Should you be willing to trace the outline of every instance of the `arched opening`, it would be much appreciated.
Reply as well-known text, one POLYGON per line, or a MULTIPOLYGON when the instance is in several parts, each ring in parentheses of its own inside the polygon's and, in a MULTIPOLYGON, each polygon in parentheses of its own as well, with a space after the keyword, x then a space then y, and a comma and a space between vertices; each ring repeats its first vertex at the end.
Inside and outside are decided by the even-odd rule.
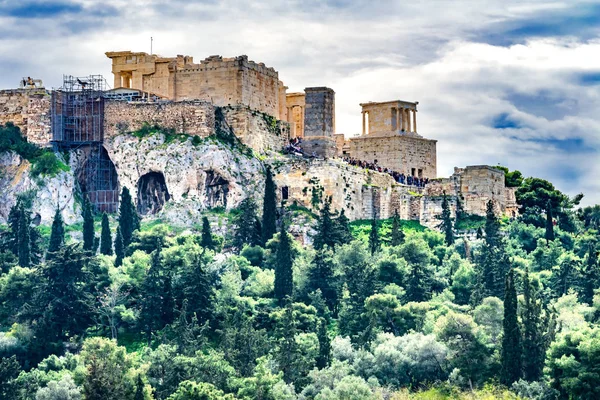
POLYGON ((170 198, 164 176, 161 172, 150 172, 140 177, 137 187, 137 210, 142 215, 152 215, 157 213, 162 209, 164 205, 170 198))
POLYGON ((105 148, 100 145, 92 145, 85 149, 85 156, 82 163, 77 171, 77 176, 78 182, 82 191, 88 198, 97 211, 111 213, 117 212, 119 199, 119 188, 117 171, 105 148))
POLYGON ((227 207, 227 196, 229 189, 229 182, 216 172, 211 170, 206 172, 205 188, 206 194, 206 208, 223 207, 227 207))

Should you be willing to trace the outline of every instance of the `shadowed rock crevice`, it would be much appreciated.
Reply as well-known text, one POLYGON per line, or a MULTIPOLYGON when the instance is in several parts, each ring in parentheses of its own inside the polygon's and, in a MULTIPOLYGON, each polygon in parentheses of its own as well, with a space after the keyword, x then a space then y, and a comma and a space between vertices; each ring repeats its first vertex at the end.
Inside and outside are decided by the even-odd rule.
POLYGON ((229 182, 216 172, 211 170, 212 171, 207 171, 206 176, 205 185, 204 185, 206 193, 206 207, 210 208, 219 207, 227 207, 227 195, 229 191, 229 182))
POLYGON ((138 182, 137 205, 138 212, 142 215, 152 215, 157 213, 162 209, 166 202, 171 198, 167 188, 164 175, 159 172, 150 172, 140 177, 138 182))

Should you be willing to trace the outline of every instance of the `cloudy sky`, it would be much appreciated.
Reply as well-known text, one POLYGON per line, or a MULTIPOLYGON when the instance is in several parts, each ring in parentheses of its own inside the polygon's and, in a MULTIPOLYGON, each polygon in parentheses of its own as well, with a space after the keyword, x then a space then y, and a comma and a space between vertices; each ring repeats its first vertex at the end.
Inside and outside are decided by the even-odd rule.
POLYGON ((150 36, 154 37, 154 52, 166 56, 193 55, 197 61, 215 53, 229 57, 242 54, 275 68, 291 92, 310 86, 327 86, 336 90, 336 131, 351 136, 361 131, 360 102, 399 99, 419 102, 418 133, 438 141, 438 176, 449 176, 456 165, 499 164, 523 171, 524 175, 548 178, 560 189, 572 195, 584 191, 586 205, 600 201, 600 1, 433 0, 425 1, 351 0, 100 0, 0 0, 0 88, 15 88, 23 75, 43 79, 47 87, 59 87, 63 73, 79 76, 102 73, 111 83, 110 64, 103 52, 114 50, 150 51, 150 36))

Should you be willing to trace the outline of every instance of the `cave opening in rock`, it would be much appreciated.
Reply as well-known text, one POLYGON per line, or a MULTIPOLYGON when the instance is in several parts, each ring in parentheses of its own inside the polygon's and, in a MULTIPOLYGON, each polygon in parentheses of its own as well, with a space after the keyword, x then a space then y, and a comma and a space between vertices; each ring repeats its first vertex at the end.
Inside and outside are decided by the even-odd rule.
POLYGON ((119 196, 119 187, 117 171, 105 148, 101 145, 97 144, 83 148, 83 157, 82 162, 77 171, 77 177, 79 185, 82 191, 96 210, 100 212, 114 213, 118 210, 119 196))
POLYGON ((229 189, 229 182, 216 172, 211 170, 206 173, 205 187, 206 193, 206 206, 209 208, 222 207, 226 208, 227 204, 227 196, 229 189))
POLYGON ((140 177, 137 187, 138 188, 137 197, 137 206, 138 212, 142 215, 150 215, 157 214, 162 209, 166 202, 171 198, 167 188, 164 175, 160 172, 150 172, 140 177))

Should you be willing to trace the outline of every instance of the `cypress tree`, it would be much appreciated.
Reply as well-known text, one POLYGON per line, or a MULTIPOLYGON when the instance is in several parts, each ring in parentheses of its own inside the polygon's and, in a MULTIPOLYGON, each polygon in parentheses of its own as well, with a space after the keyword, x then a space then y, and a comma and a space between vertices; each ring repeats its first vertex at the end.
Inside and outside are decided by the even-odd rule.
POLYGON ((201 244, 201 246, 207 249, 211 250, 215 250, 215 244, 213 240, 212 235, 210 224, 208 219, 205 215, 202 220, 201 244))
POLYGON ((600 286, 600 273, 598 263, 598 254, 596 248, 596 242, 594 241, 588 244, 588 254, 587 254, 585 267, 583 271, 583 282, 582 301, 589 305, 593 304, 594 290, 600 286))
POLYGON ((260 221, 256 215, 256 203, 250 198, 245 198, 240 204, 238 208, 239 212, 235 219, 234 223, 236 227, 234 237, 234 246, 239 249, 240 249, 246 244, 253 246, 261 245, 262 240, 261 235, 261 225, 260 221))
POLYGON ((18 234, 18 261, 20 266, 25 268, 30 267, 31 263, 31 248, 30 223, 30 218, 23 205, 21 204, 19 211, 18 234))
POLYGON ((291 240, 286 230, 285 223, 282 223, 280 233, 279 241, 276 253, 275 275, 274 290, 275 297, 281 304, 286 297, 291 297, 293 293, 293 272, 292 268, 293 264, 293 258, 291 244, 291 240))
POLYGON ((142 286, 141 306, 140 319, 140 324, 142 332, 146 334, 147 340, 149 343, 152 334, 163 327, 164 299, 163 299, 165 284, 162 274, 162 262, 161 257, 162 245, 159 241, 157 249, 152 254, 151 264, 148 270, 142 286))
POLYGON ((115 240, 115 256, 116 254, 115 262, 115 266, 118 267, 122 265, 123 260, 125 256, 125 247, 123 243, 123 239, 120 226, 117 228, 115 240))
POLYGON ((110 230, 110 226, 107 214, 103 213, 102 217, 101 232, 101 238, 100 253, 104 255, 113 255, 112 243, 112 239, 110 230))
POLYGON ((498 247, 501 241, 500 232, 500 223, 495 213, 494 208, 494 204, 492 200, 488 200, 486 207, 486 211, 485 236, 485 241, 489 246, 494 247, 498 247))
POLYGON ((548 241, 553 241, 555 238, 553 220, 553 214, 552 205, 550 200, 548 200, 546 206, 546 222, 545 239, 548 241))
POLYGON ((369 249, 371 253, 371 255, 375 254, 378 250, 380 246, 380 241, 378 227, 378 223, 377 219, 373 218, 371 221, 371 228, 369 236, 369 249))
POLYGON ((443 195, 442 208, 442 213, 440 217, 441 221, 438 227, 439 227, 444 235, 445 241, 448 246, 453 244, 455 240, 454 237, 453 225, 452 221, 450 208, 445 191, 443 195))
POLYGON ((403 244, 405 239, 405 234, 400 225, 400 219, 397 210, 395 210, 392 222, 391 240, 390 242, 391 246, 397 246, 403 244))
POLYGON ((22 199, 18 198, 16 204, 11 207, 8 217, 7 221, 10 228, 10 232, 9 241, 8 245, 13 254, 18 257, 19 251, 19 225, 21 213, 22 205, 22 199))
POLYGON ((331 207, 332 198, 328 196, 323 203, 320 214, 317 224, 317 235, 314 241, 314 249, 320 249, 327 245, 332 247, 336 244, 334 231, 335 231, 334 223, 332 218, 331 207))
POLYGON ((333 220, 334 228, 334 240, 336 244, 344 244, 348 243, 353 240, 353 237, 350 230, 348 217, 345 215, 345 211, 346 210, 342 209, 338 217, 333 220))
POLYGON ((325 303, 330 311, 336 311, 338 304, 338 289, 337 280, 335 276, 334 267, 333 253, 330 248, 326 246, 322 250, 317 250, 311 266, 308 271, 308 287, 311 292, 319 290, 325 303))
POLYGON ((545 353, 545 345, 544 330, 541 312, 541 303, 538 298, 537 294, 529 277, 529 272, 527 268, 523 281, 524 301, 521 316, 523 324, 523 366, 524 378, 528 381, 538 381, 542 378, 545 353))
POLYGON ((320 369, 326 368, 330 364, 331 354, 331 340, 328 334, 327 329, 327 323, 325 318, 320 318, 318 328, 317 334, 319 345, 319 354, 316 361, 316 367, 320 369))
POLYGON ((276 220, 277 216, 276 197, 276 186, 273 180, 272 172, 269 166, 267 167, 266 172, 265 188, 263 205, 262 228, 262 241, 263 245, 267 243, 267 241, 271 239, 276 232, 276 220))
POLYGON ((484 242, 478 262, 484 288, 483 297, 493 296, 501 298, 504 296, 504 282, 506 274, 510 267, 510 262, 504 250, 502 237, 500 235, 500 224, 494 210, 494 203, 490 200, 487 204, 484 242))
POLYGON ((206 321, 211 319, 213 307, 213 289, 208 275, 206 269, 208 263, 212 258, 204 256, 198 255, 190 267, 186 269, 183 275, 183 292, 184 300, 187 304, 187 309, 189 313, 189 317, 196 315, 200 321, 206 321))
POLYGON ((516 289, 514 283, 514 270, 511 268, 506 276, 505 285, 504 310, 502 350, 502 359, 501 382, 508 386, 520 379, 522 375, 522 358, 521 335, 518 323, 517 314, 517 298, 516 289))
POLYGON ((47 254, 47 259, 51 258, 53 253, 57 252, 64 244, 64 225, 61 214, 59 209, 57 207, 54 217, 52 225, 51 232, 47 254))
POLYGON ((94 242, 95 238, 94 225, 94 220, 91 205, 87 198, 84 197, 83 208, 82 212, 83 222, 83 249, 90 251, 94 250, 94 242))
POLYGON ((139 217, 128 188, 124 187, 121 194, 121 199, 119 209, 119 225, 121 232, 124 247, 127 247, 131 243, 133 232, 141 227, 139 217))
POLYGON ((428 299, 430 294, 429 287, 428 277, 426 276, 424 266, 419 263, 413 263, 410 267, 410 271, 407 280, 406 297, 409 301, 418 302, 422 302, 428 299))

